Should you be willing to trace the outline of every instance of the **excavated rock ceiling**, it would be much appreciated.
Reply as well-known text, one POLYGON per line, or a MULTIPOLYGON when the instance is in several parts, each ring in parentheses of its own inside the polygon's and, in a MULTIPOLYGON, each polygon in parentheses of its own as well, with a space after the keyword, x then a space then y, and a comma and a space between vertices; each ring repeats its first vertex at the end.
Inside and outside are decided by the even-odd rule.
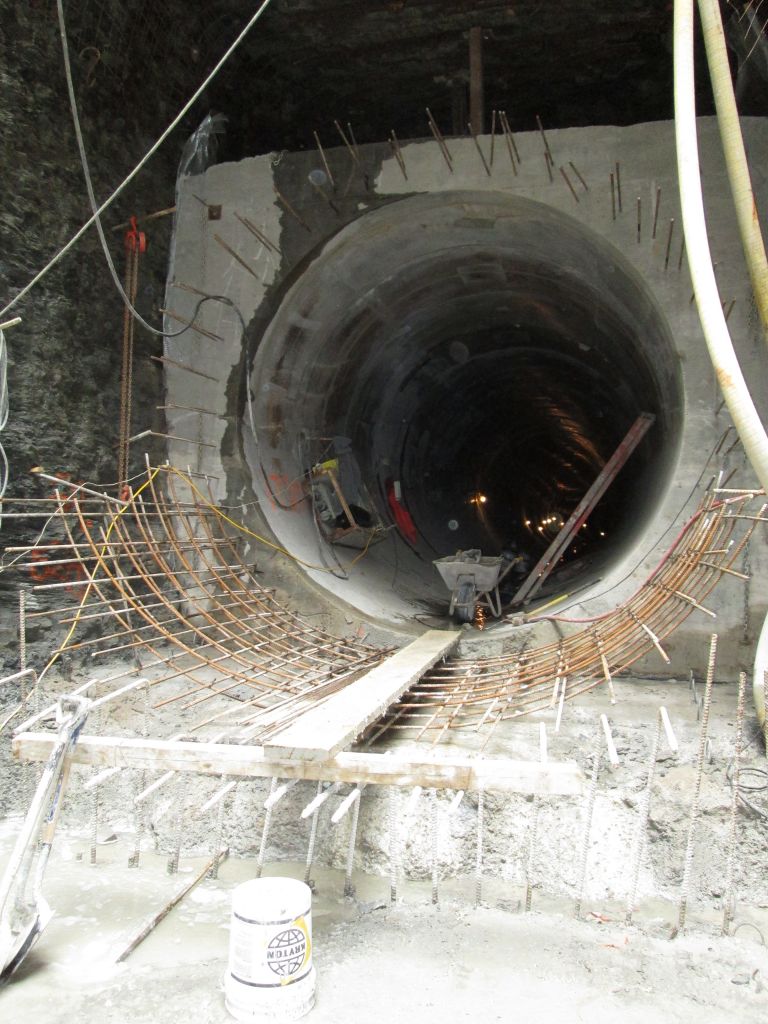
MULTIPOLYGON (((624 124, 669 118, 672 114, 672 2, 666 0, 292 0, 274 0, 234 58, 217 79, 195 114, 197 121, 210 109, 228 114, 229 128, 220 160, 271 150, 311 148, 313 129, 338 143, 332 120, 351 123, 359 142, 381 140, 393 128, 402 139, 428 135, 425 107, 429 106, 446 134, 465 131, 469 69, 468 38, 472 26, 482 27, 486 111, 505 108, 514 130, 534 128, 537 113, 545 126, 558 127, 605 123, 624 124)), ((255 8, 255 0, 222 0, 190 6, 173 0, 159 6, 139 0, 116 6, 108 0, 87 0, 71 14, 78 47, 95 46, 108 73, 142 63, 142 55, 153 51, 152 67, 165 76, 169 94, 179 99, 188 94, 226 49, 255 8), (109 39, 98 37, 109 27, 109 39)), ((701 114, 712 113, 703 49, 698 45, 701 114)), ((723 3, 723 18, 735 23, 743 8, 743 0, 723 3)), ((743 113, 764 113, 753 104, 743 113)))

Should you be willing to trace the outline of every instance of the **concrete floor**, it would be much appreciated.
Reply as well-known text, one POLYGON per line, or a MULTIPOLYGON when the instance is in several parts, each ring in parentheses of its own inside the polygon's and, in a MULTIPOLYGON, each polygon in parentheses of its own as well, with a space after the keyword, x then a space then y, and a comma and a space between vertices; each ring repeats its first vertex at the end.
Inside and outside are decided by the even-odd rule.
MULTIPOLYGON (((342 874, 318 868, 313 909, 314 954, 318 975, 318 1003, 306 1019, 317 1024, 468 1021, 559 1022, 701 1024, 762 1021, 768 1008, 768 955, 757 926, 741 927, 734 938, 719 937, 713 915, 693 916, 689 933, 670 941, 671 907, 658 904, 642 919, 642 930, 622 926, 619 906, 614 913, 585 907, 585 920, 574 921, 572 905, 540 900, 541 909, 525 915, 511 908, 518 903, 492 885, 485 892, 486 905, 473 908, 470 883, 459 880, 441 888, 441 905, 432 907, 426 883, 406 883, 397 907, 390 907, 384 879, 357 875, 358 900, 341 899, 342 874)), ((62 836, 45 887, 58 912, 21 969, 2 992, 3 1019, 21 1024, 34 1022, 96 1024, 175 1024, 179 1021, 221 1024, 231 1019, 223 1005, 222 978, 226 966, 230 902, 233 885, 252 875, 253 861, 231 860, 223 865, 218 881, 203 881, 120 966, 114 959, 139 926, 198 870, 203 860, 186 861, 179 876, 167 877, 164 858, 146 854, 138 871, 125 868, 125 844, 100 848, 96 866, 88 864, 86 840, 62 836)), ((267 870, 301 878, 304 865, 284 864, 267 870)), ((752 916, 767 934, 768 914, 752 916)))

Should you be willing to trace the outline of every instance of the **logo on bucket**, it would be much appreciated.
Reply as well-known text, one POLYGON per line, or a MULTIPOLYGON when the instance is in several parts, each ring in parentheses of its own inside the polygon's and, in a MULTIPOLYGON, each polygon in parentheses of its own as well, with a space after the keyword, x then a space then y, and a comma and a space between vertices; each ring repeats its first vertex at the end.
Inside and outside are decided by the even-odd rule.
POLYGON ((285 979, 291 978, 299 972, 308 957, 308 941, 306 932, 302 929, 297 927, 291 927, 280 932, 273 937, 267 947, 266 958, 268 967, 278 976, 285 979))

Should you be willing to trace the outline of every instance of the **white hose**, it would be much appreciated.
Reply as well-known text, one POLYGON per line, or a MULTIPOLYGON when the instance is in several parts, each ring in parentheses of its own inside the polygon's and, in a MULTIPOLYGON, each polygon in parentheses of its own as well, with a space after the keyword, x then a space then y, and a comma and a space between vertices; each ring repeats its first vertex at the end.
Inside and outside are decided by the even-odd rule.
POLYGON ((768 259, 759 222, 733 87, 726 43, 718 0, 698 0, 711 81, 715 100, 719 130, 746 260, 757 307, 763 327, 765 339, 768 343, 768 259))
POLYGON ((680 200, 688 263, 702 328, 720 389, 749 461, 762 487, 768 492, 768 439, 747 387, 732 344, 721 305, 714 273, 705 222, 697 144, 693 48, 694 39, 693 22, 694 0, 675 0, 674 15, 674 76, 676 145, 680 200))

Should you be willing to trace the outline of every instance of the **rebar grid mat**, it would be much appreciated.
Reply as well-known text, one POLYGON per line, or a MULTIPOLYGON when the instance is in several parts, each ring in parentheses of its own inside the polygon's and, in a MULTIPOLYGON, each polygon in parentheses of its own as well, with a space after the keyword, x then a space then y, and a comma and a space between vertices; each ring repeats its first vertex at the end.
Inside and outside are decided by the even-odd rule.
MULTIPOLYGON (((186 731, 215 727, 217 739, 259 743, 389 654, 357 639, 333 636, 283 607, 242 553, 256 536, 212 500, 190 476, 169 465, 147 469, 146 478, 123 499, 70 485, 66 494, 24 502, 21 512, 58 526, 64 537, 21 550, 19 568, 37 573, 67 566, 74 579, 32 587, 65 597, 57 621, 70 630, 52 660, 67 652, 86 651, 96 658, 114 654, 141 654, 141 672, 153 675, 151 686, 175 682, 175 691, 152 704, 157 709, 176 702, 186 712, 216 697, 230 698, 186 731), (99 636, 80 636, 83 627, 99 626, 99 636)), ((711 614, 703 603, 722 576, 746 577, 733 567, 765 509, 758 490, 722 492, 709 492, 648 579, 627 602, 602 616, 580 620, 551 616, 565 634, 559 641, 494 657, 451 656, 423 676, 362 738, 369 742, 387 730, 407 730, 436 744, 449 729, 483 729, 487 739, 500 721, 549 708, 562 710, 564 702, 601 684, 612 690, 612 677, 652 650, 668 662, 662 643, 694 611, 711 614)))

